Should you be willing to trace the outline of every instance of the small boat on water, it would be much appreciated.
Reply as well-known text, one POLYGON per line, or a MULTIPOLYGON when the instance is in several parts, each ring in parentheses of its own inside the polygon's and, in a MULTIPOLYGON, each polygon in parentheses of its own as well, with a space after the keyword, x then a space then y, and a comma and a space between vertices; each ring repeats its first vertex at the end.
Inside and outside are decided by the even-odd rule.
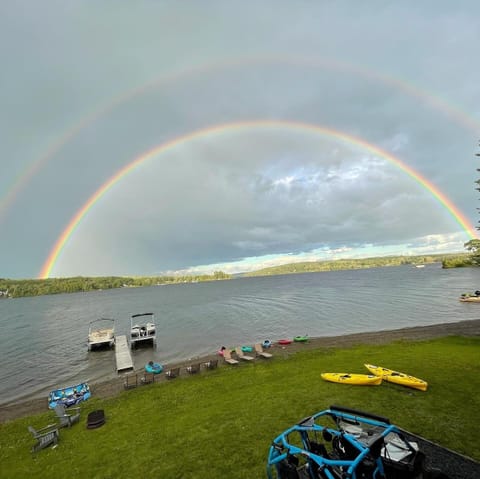
POLYGON ((341 384, 360 385, 380 385, 382 382, 382 378, 371 374, 370 375, 364 374, 338 373, 322 373, 321 376, 325 381, 333 382, 341 384))
POLYGON ((57 404, 62 404, 66 407, 69 407, 78 404, 78 403, 86 400, 91 397, 91 394, 88 383, 84 382, 77 385, 53 390, 49 393, 48 400, 48 404, 50 409, 54 409, 57 404))
POLYGON ((154 313, 139 313, 131 316, 130 339, 130 347, 132 348, 138 343, 146 342, 150 342, 154 345, 156 345, 156 327, 154 317, 154 313))
POLYGON ((115 343, 115 320, 107 318, 101 318, 90 322, 88 336, 88 350, 90 351, 96 348, 113 347, 115 343))
POLYGON ((365 367, 373 374, 389 382, 412 388, 417 389, 422 391, 426 391, 428 386, 427 382, 423 380, 407 374, 382 367, 374 365, 369 364, 365 364, 365 367))

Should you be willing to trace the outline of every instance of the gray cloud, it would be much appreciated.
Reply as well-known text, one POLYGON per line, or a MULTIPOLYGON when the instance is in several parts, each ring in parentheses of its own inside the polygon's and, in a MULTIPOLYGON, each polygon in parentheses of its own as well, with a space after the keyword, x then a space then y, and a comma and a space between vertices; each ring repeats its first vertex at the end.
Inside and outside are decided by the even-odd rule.
MULTIPOLYGON (((477 2, 464 2, 460 7, 441 2, 403 3, 257 2, 237 4, 219 1, 170 3, 138 2, 67 3, 48 0, 38 8, 22 2, 1 5, 0 27, 2 63, 0 128, 1 152, 0 201, 46 151, 54 152, 0 215, 0 277, 35 277, 63 229, 87 200, 113 175, 139 155, 167 141, 209 126, 246 120, 269 119, 311 123, 352 135, 386 150, 437 186, 473 223, 477 223, 474 155, 480 128, 477 51, 480 34, 477 2), (75 125, 81 125, 62 147, 54 148, 75 125)), ((346 251, 353 256, 376 245, 409 251, 459 249, 467 237, 441 204, 402 170, 358 145, 346 144, 334 138, 297 129, 279 128, 231 131, 186 142, 150 160, 119 182, 92 208, 63 250, 53 274, 143 274, 273 255, 306 255, 310 251, 346 251)))

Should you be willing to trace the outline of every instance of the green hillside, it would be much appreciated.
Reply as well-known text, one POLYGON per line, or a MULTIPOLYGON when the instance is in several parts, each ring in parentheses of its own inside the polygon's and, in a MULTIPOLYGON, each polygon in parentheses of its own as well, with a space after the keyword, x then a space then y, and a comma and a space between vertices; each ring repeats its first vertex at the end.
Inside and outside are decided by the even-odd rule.
POLYGON ((244 274, 245 277, 303 273, 342 270, 361 269, 379 267, 426 264, 441 263, 443 267, 455 267, 468 265, 468 259, 470 255, 466 253, 455 253, 453 254, 425 255, 419 256, 396 256, 378 257, 358 259, 343 259, 328 261, 305 262, 293 263, 267 268, 244 274))

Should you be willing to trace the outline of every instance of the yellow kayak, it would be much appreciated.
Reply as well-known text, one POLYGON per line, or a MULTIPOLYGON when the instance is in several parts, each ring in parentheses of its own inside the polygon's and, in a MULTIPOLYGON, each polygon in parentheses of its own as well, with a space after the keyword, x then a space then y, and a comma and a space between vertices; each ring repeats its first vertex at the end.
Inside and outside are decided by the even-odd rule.
POLYGON ((427 391, 428 383, 421 379, 411 376, 407 374, 381 367, 369 364, 365 364, 365 367, 373 374, 389 382, 409 387, 423 391, 427 391))
POLYGON ((382 378, 375 375, 360 374, 340 373, 322 373, 321 378, 327 381, 343 384, 360 385, 380 385, 382 381, 382 378))

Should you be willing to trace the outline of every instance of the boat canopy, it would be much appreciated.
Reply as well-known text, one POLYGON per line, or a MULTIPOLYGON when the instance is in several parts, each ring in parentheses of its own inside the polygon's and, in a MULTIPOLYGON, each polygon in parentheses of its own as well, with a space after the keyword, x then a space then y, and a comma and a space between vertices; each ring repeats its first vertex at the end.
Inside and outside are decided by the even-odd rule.
POLYGON ((150 312, 146 313, 140 313, 132 315, 131 318, 134 318, 144 316, 153 316, 154 313, 150 312))
POLYGON ((92 326, 96 323, 101 322, 115 322, 115 319, 109 318, 102 318, 104 317, 100 318, 90 321, 90 325, 92 326))

